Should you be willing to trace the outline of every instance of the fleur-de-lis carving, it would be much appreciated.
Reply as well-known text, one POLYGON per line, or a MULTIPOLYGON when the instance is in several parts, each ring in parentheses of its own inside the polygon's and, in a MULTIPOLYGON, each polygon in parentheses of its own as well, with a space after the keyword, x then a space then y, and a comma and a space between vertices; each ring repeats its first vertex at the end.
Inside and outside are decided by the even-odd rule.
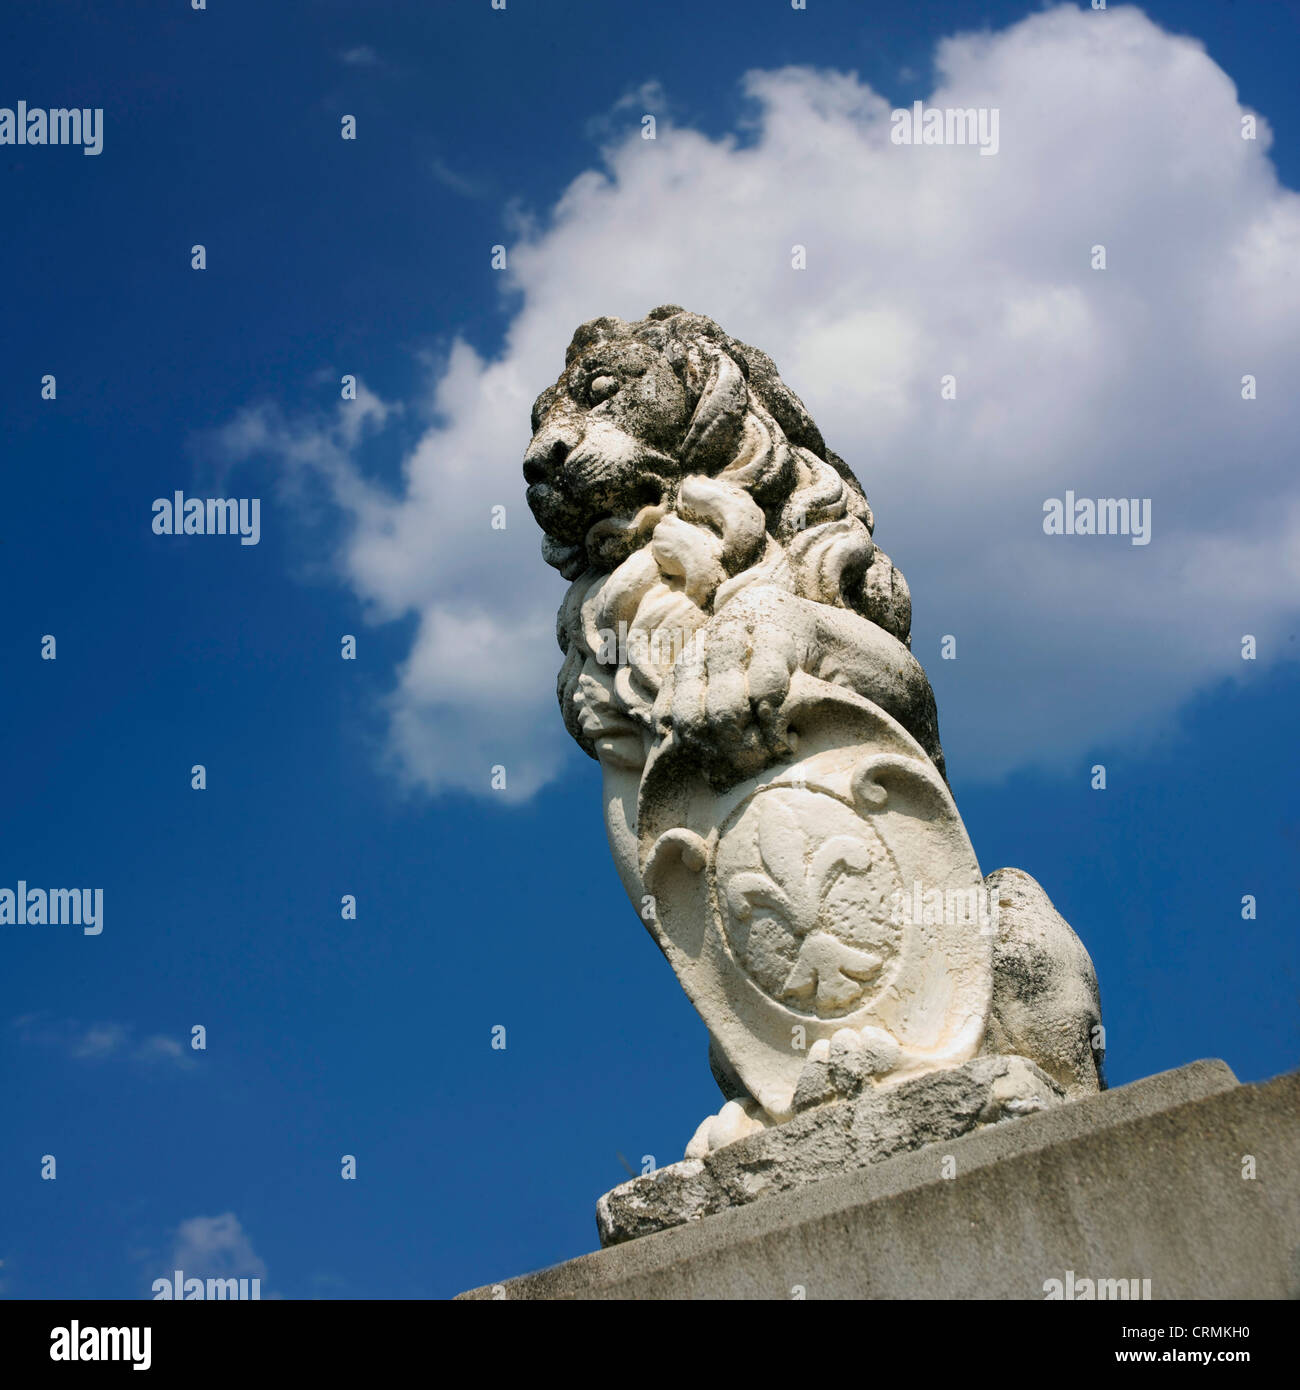
POLYGON ((780 917, 800 948, 782 988, 782 994, 802 1002, 812 1000, 819 1011, 843 1008, 862 992, 865 983, 879 972, 884 958, 851 945, 831 932, 820 928, 827 897, 839 878, 846 873, 864 873, 872 867, 871 849, 864 840, 847 835, 834 836, 813 847, 798 820, 781 802, 767 798, 759 818, 757 839, 762 871, 746 870, 731 875, 725 887, 728 908, 736 920, 749 921, 757 907, 780 917))

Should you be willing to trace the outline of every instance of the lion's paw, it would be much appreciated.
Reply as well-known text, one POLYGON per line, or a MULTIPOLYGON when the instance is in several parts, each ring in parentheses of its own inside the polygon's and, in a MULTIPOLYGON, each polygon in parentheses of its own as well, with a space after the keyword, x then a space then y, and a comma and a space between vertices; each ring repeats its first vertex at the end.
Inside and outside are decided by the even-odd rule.
POLYGON ((819 1039, 809 1050, 807 1061, 797 1083, 793 1104, 796 1112, 835 1100, 851 1098, 858 1094, 876 1078, 887 1074, 897 1067, 901 1050, 895 1039, 883 1029, 868 1026, 859 1030, 846 1027, 839 1030, 829 1039, 819 1039))
POLYGON ((685 1151, 686 1159, 703 1158, 719 1148, 767 1128, 768 1124, 761 1107, 753 1099, 728 1101, 717 1114, 709 1117, 701 1123, 685 1151))
POLYGON ((801 634, 808 624, 802 601, 778 589, 759 588, 739 598, 714 617, 700 635, 699 641, 679 658, 660 691, 653 711, 656 728, 661 735, 671 730, 680 744, 697 760, 715 787, 725 787, 793 753, 798 742, 788 731, 785 706, 793 672, 801 668, 803 642, 801 634))

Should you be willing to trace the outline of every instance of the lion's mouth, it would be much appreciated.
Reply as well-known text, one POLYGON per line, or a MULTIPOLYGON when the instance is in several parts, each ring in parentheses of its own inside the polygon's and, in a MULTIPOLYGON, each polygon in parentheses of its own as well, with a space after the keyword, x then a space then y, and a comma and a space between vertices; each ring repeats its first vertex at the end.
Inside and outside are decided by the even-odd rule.
POLYGON ((527 505, 541 523, 545 525, 544 517, 547 510, 547 505, 555 490, 550 485, 543 482, 537 482, 527 487, 525 495, 527 505))
POLYGON ((600 505, 606 500, 598 495, 586 498, 544 482, 532 484, 525 492, 527 504, 540 525, 558 541, 566 545, 591 544, 633 526, 639 530, 643 519, 652 512, 656 520, 667 509, 670 490, 667 481, 656 477, 643 481, 633 490, 612 505, 600 505))
POLYGON ((564 545, 580 544, 591 523, 575 505, 566 493, 548 483, 540 482, 528 487, 525 494, 527 504, 542 529, 564 545))
POLYGON ((607 515, 595 521, 586 533, 584 548, 591 561, 597 565, 613 567, 647 542, 655 528, 671 508, 671 502, 664 500, 641 506, 629 514, 607 515))

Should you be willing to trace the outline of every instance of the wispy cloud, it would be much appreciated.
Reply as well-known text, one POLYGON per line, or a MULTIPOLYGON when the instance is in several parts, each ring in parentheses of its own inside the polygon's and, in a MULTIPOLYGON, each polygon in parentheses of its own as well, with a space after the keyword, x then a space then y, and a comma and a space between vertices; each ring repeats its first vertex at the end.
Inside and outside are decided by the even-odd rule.
POLYGON ((453 170, 439 157, 434 160, 431 167, 435 179, 450 190, 462 196, 475 198, 483 196, 483 186, 476 181, 453 170))
POLYGON ((625 137, 630 126, 635 127, 636 137, 640 138, 642 118, 646 115, 654 115, 656 124, 669 122, 674 113, 667 93, 660 80, 650 79, 628 89, 606 111, 592 114, 584 121, 583 130, 588 139, 601 144, 613 143, 625 137))
POLYGON ((346 50, 339 54, 339 60, 347 66, 360 67, 375 67, 381 65, 381 61, 375 50, 368 45, 360 45, 346 50))
POLYGON ((11 1025, 21 1045, 54 1050, 73 1060, 90 1062, 118 1060, 147 1064, 168 1064, 184 1069, 195 1065, 188 1048, 177 1038, 162 1033, 138 1037, 133 1025, 114 1022, 85 1024, 72 1020, 58 1020, 43 1014, 30 1014, 13 1018, 11 1025))

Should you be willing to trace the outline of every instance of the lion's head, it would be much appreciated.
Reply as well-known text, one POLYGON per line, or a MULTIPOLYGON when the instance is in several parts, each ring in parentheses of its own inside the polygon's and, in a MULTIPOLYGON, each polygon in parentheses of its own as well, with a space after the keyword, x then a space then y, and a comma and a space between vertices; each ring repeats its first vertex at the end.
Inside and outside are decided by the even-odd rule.
MULTIPOLYGON (((711 319, 666 305, 634 323, 610 317, 591 320, 574 333, 562 375, 534 403, 532 439, 523 462, 528 504, 544 530, 543 555, 574 585, 560 619, 560 645, 570 656, 560 682, 569 728, 588 751, 594 751, 593 734, 580 728, 580 670, 585 662, 590 688, 604 661, 592 649, 598 623, 611 619, 663 623, 670 609, 684 628, 686 606, 701 621, 752 575, 761 573, 808 599, 854 610, 909 644, 910 600, 904 580, 872 542, 873 516, 862 489, 844 462, 827 448, 813 420, 765 354, 730 337, 711 319)), ((646 695, 657 685, 656 664, 632 658, 646 695)), ((624 714, 645 702, 609 691, 624 714)))

